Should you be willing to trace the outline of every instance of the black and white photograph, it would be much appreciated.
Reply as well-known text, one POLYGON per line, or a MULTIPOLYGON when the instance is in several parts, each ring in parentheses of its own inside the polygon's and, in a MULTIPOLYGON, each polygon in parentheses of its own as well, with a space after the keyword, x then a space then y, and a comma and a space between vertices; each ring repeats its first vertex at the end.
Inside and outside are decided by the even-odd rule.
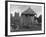
POLYGON ((13 2, 8 2, 7 8, 8 8, 7 12, 8 10, 8 26, 7 24, 8 28, 8 35, 16 35, 29 34, 33 34, 44 33, 44 4, 31 3, 25 3, 13 2))

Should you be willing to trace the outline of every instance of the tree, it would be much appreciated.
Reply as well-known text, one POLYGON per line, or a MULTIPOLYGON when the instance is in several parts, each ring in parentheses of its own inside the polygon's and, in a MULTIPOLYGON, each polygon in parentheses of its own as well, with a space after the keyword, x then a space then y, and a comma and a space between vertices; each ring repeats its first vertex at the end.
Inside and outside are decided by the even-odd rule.
POLYGON ((38 22, 41 23, 42 21, 42 15, 40 15, 39 18, 38 22))

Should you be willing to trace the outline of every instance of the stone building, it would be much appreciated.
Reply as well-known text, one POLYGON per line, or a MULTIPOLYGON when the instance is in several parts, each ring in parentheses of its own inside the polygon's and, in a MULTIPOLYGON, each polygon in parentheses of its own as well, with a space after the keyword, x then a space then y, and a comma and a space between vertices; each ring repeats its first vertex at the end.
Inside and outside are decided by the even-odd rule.
POLYGON ((34 21, 34 16, 37 14, 30 8, 29 8, 21 14, 22 19, 21 20, 21 25, 23 23, 25 25, 30 25, 31 24, 32 25, 34 21))

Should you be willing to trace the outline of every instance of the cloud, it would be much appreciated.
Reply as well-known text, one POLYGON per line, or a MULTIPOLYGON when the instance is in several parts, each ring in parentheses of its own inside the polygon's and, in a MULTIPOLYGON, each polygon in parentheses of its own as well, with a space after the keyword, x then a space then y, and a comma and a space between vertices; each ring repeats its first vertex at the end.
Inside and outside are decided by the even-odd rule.
POLYGON ((19 13, 21 16, 22 11, 23 12, 30 7, 31 8, 36 12, 38 18, 42 13, 42 7, 41 6, 29 5, 31 6, 25 5, 15 5, 11 4, 10 7, 10 12, 14 15, 15 12, 19 13))

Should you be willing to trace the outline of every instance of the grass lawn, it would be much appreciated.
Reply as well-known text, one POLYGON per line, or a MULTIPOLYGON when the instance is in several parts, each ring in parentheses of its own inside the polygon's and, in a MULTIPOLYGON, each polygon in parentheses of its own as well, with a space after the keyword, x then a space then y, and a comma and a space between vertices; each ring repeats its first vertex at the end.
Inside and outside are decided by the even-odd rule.
POLYGON ((41 24, 31 24, 33 25, 29 25, 23 26, 16 30, 16 28, 11 28, 11 32, 15 32, 26 31, 37 31, 41 30, 41 24))

